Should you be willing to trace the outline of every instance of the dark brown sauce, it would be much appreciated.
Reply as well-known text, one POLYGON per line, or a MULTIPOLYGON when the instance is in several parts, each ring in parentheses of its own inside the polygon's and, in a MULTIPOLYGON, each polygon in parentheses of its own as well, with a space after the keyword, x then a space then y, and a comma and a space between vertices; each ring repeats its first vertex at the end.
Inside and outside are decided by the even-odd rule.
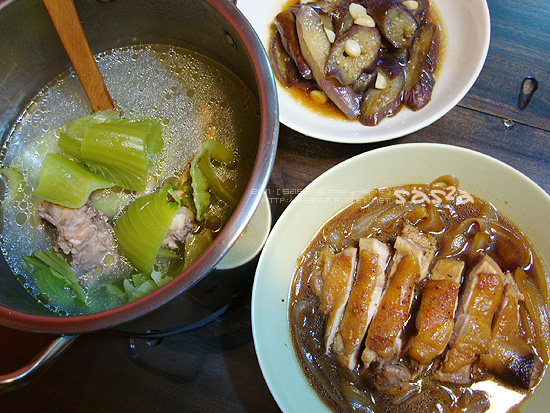
MULTIPOLYGON (((468 387, 439 382, 431 377, 437 367, 438 357, 417 380, 421 390, 408 395, 393 395, 376 390, 372 372, 361 367, 353 371, 340 367, 332 356, 325 354, 324 333, 326 318, 318 309, 319 301, 308 283, 313 273, 318 270, 317 253, 326 245, 330 245, 336 253, 349 246, 357 246, 359 237, 373 236, 392 245, 402 225, 405 221, 432 235, 438 241, 438 251, 435 259, 455 257, 466 262, 464 274, 468 274, 482 253, 489 255, 497 262, 503 271, 513 271, 518 268, 524 269, 529 279, 538 289, 545 300, 547 270, 537 252, 521 232, 490 204, 471 195, 471 201, 458 205, 456 196, 437 204, 433 198, 421 203, 412 203, 412 196, 405 197, 407 202, 400 206, 396 202, 398 198, 394 195, 396 190, 429 194, 434 185, 406 185, 376 190, 368 197, 356 201, 328 221, 311 241, 299 260, 294 278, 289 311, 290 328, 294 346, 303 370, 315 390, 330 408, 337 411, 412 412, 435 412, 464 411, 454 409, 469 406, 468 412, 483 412, 488 408, 491 399, 498 397, 514 400, 505 408, 516 412, 515 406, 533 391, 515 388, 503 382, 479 366, 474 366, 472 378, 475 385, 468 387), (376 217, 393 212, 400 212, 382 225, 375 225, 367 230, 357 230, 368 221, 365 217, 376 217), (490 235, 489 240, 482 246, 474 246, 474 235, 482 230, 483 223, 490 223, 484 228, 490 235), (442 219, 439 223, 426 225, 426 219, 417 219, 422 208, 431 209, 431 217, 436 215, 442 219), (458 248, 451 248, 452 241, 457 239, 457 234, 464 236, 465 242, 458 248)), ((403 342, 414 332, 415 308, 418 308, 421 285, 417 286, 411 316, 405 330, 403 342)), ((540 354, 546 350, 538 349, 529 337, 522 337, 540 354)), ((402 356, 400 363, 410 366, 410 361, 402 356)))
MULTIPOLYGON (((335 119, 344 120, 352 122, 357 120, 351 120, 345 116, 343 112, 329 99, 324 103, 320 103, 312 98, 309 90, 305 90, 294 86, 286 87, 286 89, 292 97, 306 107, 318 114, 335 119)), ((442 66, 446 52, 446 47, 447 41, 443 21, 436 6, 430 0, 430 5, 426 16, 426 20, 436 25, 437 33, 437 38, 436 42, 437 48, 437 66, 434 74, 434 78, 437 84, 438 74, 442 66)), ((298 0, 289 0, 283 7, 281 11, 301 2, 298 0)), ((271 38, 276 30, 275 25, 272 25, 272 29, 271 38)), ((399 109, 393 113, 394 115, 404 108, 402 104, 399 109)))

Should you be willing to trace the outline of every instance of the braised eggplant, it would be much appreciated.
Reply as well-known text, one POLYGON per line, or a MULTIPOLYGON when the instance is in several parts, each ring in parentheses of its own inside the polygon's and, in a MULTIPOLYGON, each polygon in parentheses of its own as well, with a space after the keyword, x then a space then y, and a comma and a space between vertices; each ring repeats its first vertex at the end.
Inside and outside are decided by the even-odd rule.
POLYGON ((417 6, 412 9, 410 9, 418 24, 421 25, 425 18, 428 10, 429 8, 429 0, 413 0, 412 4, 416 4, 414 5, 417 6))
POLYGON ((274 22, 281 37, 281 40, 285 50, 294 61, 298 69, 304 78, 308 79, 312 79, 312 72, 302 55, 299 43, 296 27, 296 18, 294 9, 290 8, 279 13, 275 18, 274 22))
POLYGON ((359 99, 351 87, 341 85, 335 78, 326 76, 324 70, 331 46, 326 34, 323 23, 318 13, 311 6, 302 5, 296 15, 296 26, 301 49, 305 59, 312 71, 313 76, 319 86, 327 95, 349 119, 356 119, 359 115, 359 99))
POLYGON ((299 72, 295 63, 285 50, 282 43, 280 34, 277 30, 274 34, 272 38, 269 50, 269 58, 276 78, 280 81, 283 86, 288 87, 293 86, 305 90, 310 90, 315 88, 315 85, 313 81, 305 79, 299 72))
POLYGON ((379 76, 384 76, 386 84, 383 90, 375 87, 367 90, 363 96, 361 104, 361 109, 360 122, 365 125, 370 126, 377 125, 384 117, 391 116, 398 111, 402 103, 405 80, 404 72, 394 57, 384 57, 379 60, 376 70, 379 76))
POLYGON ((406 78, 404 96, 404 102, 411 110, 418 110, 425 106, 430 100, 435 81, 434 74, 437 58, 436 33, 436 29, 435 25, 429 22, 425 22, 422 26, 410 50, 410 57, 408 62, 405 67, 405 74, 406 78))
POLYGON ((418 24, 411 11, 398 0, 362 0, 358 3, 365 7, 368 13, 374 20, 383 37, 389 41, 395 48, 410 47, 417 30, 418 24))
POLYGON ((329 53, 325 67, 325 73, 329 76, 333 76, 339 80, 342 85, 350 85, 356 81, 362 72, 372 72, 377 62, 381 42, 381 38, 377 29, 363 26, 354 25, 335 41, 329 53), (351 52, 350 48, 356 49, 351 52))
POLYGON ((367 73, 362 73, 359 77, 351 86, 354 91, 359 95, 363 95, 367 89, 374 87, 376 79, 376 72, 373 72, 367 73))
POLYGON ((291 5, 276 16, 274 31, 269 53, 276 76, 283 86, 302 90, 310 94, 314 91, 325 99, 312 99, 313 105, 334 104, 349 119, 360 117, 361 123, 368 125, 376 125, 385 117, 393 116, 403 104, 413 110, 419 110, 430 101, 435 81, 435 72, 439 57, 440 43, 439 24, 436 18, 437 14, 430 12, 430 0, 318 0, 291 5))
POLYGON ((349 0, 340 1, 336 6, 336 9, 333 15, 333 23, 334 31, 337 37, 339 37, 344 34, 345 31, 352 27, 354 20, 349 11, 349 4, 352 2, 349 0))
POLYGON ((362 26, 353 26, 335 41, 330 50, 325 67, 325 73, 329 76, 333 76, 339 80, 342 85, 352 85, 363 72, 372 72, 378 59, 378 52, 380 49, 380 33, 374 28, 362 26), (350 51, 350 47, 357 50, 350 51))

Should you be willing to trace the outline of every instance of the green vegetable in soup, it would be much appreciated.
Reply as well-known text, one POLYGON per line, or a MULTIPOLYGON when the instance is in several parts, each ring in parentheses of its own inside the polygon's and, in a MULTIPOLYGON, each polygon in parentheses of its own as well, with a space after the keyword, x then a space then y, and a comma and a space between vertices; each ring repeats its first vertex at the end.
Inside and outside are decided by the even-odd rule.
POLYGON ((186 238, 185 243, 185 256, 184 260, 186 269, 188 267, 197 260, 213 241, 212 232, 207 229, 203 229, 202 231, 196 234, 191 234, 186 238))
POLYGON ((114 111, 107 111, 83 117, 72 121, 55 132, 58 137, 58 145, 65 154, 78 162, 85 164, 95 173, 107 180, 126 189, 141 191, 146 188, 149 172, 157 169, 164 143, 162 136, 162 126, 160 121, 155 119, 136 120, 118 118, 119 113, 114 111))
POLYGON ((0 174, 3 178, 8 189, 12 197, 17 193, 22 191, 25 185, 23 174, 19 170, 15 168, 10 167, 0 168, 0 174))
POLYGON ((139 191, 145 190, 149 175, 149 158, 147 152, 148 147, 158 149, 161 133, 160 122, 151 120, 136 121, 124 119, 117 119, 91 125, 85 132, 81 145, 82 158, 92 171, 107 180, 127 189, 139 191))
POLYGON ((70 208, 80 208, 86 203, 92 192, 98 189, 110 187, 111 183, 95 175, 85 168, 73 161, 60 154, 48 153, 45 157, 40 172, 38 185, 33 193, 38 197, 53 203, 70 208))
POLYGON ((193 196, 196 212, 197 221, 202 221, 204 217, 204 214, 210 205, 210 193, 208 190, 208 184, 201 169, 200 169, 198 165, 202 151, 196 154, 191 164, 190 173, 192 182, 193 196))
POLYGON ((140 273, 133 276, 131 280, 126 278, 123 283, 124 289, 129 303, 145 296, 158 288, 151 278, 149 278, 143 274, 140 273))
POLYGON ((196 209, 197 220, 203 221, 205 213, 210 205, 210 193, 214 196, 232 207, 236 206, 238 202, 216 175, 212 165, 212 159, 228 164, 234 162, 235 158, 234 154, 230 151, 221 143, 213 140, 204 141, 200 151, 196 154, 191 163, 190 172, 192 180, 193 194, 194 202, 196 209))
POLYGON ((114 219, 133 199, 133 195, 120 190, 120 188, 111 188, 103 190, 97 191, 91 194, 90 200, 96 209, 105 215, 110 220, 114 219))
POLYGON ((58 145, 63 152, 68 156, 80 162, 83 162, 81 152, 81 144, 84 133, 92 124, 105 122, 106 120, 113 119, 118 119, 121 114, 117 111, 102 111, 73 120, 55 131, 58 138, 58 145))
POLYGON ((167 184, 157 191, 137 199, 129 205, 126 211, 115 221, 114 232, 120 249, 133 267, 145 274, 150 274, 162 243, 173 219, 180 207, 180 200, 173 192, 174 187, 167 184))
POLYGON ((85 293, 81 286, 79 285, 74 273, 61 254, 47 251, 38 251, 28 255, 24 255, 23 259, 28 269, 34 276, 36 284, 39 290, 57 305, 63 306, 67 307, 73 305, 76 299, 82 304, 86 303, 85 293))
POLYGON ((221 143, 217 141, 213 140, 206 140, 203 144, 203 148, 210 154, 211 158, 224 163, 227 164, 233 163, 236 159, 234 154, 221 143))
POLYGON ((219 199, 234 208, 237 204, 237 201, 216 175, 213 168, 211 163, 211 159, 209 153, 205 153, 200 159, 198 165, 206 181, 211 193, 219 199))
POLYGON ((153 269, 150 275, 141 273, 135 274, 129 279, 124 280, 123 283, 124 293, 116 287, 113 287, 117 290, 117 294, 119 293, 125 294, 126 300, 128 302, 134 301, 156 290, 174 279, 168 275, 163 275, 160 271, 153 269))
POLYGON ((196 209, 193 197, 193 188, 191 180, 188 180, 181 184, 180 189, 182 193, 180 197, 182 206, 184 206, 188 208, 195 213, 196 213, 196 209))

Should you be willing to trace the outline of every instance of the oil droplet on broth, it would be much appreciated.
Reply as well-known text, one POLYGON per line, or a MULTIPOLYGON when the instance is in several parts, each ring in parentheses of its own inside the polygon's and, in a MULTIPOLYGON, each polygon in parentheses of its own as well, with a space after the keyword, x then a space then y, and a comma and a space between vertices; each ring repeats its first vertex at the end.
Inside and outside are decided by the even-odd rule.
MULTIPOLYGON (((97 64, 104 77, 107 88, 123 115, 141 118, 154 117, 166 120, 166 140, 160 167, 159 182, 181 173, 199 148, 210 124, 215 123, 215 137, 233 151, 237 149, 236 139, 255 140, 256 136, 246 139, 234 133, 239 130, 251 131, 250 116, 239 103, 244 94, 248 102, 257 100, 237 77, 210 59, 182 48, 163 45, 140 45, 105 51, 96 56, 97 64), (209 105, 211 99, 216 102, 209 105)), ((91 108, 75 73, 71 70, 59 76, 37 94, 19 118, 3 148, 2 166, 13 166, 24 172, 27 185, 17 196, 20 202, 30 195, 37 183, 43 155, 47 152, 58 150, 54 130, 72 120, 90 114, 91 108)), ((33 205, 29 202, 28 214, 17 207, 17 211, 3 211, 2 251, 8 264, 14 273, 22 276, 28 289, 37 297, 41 292, 36 291, 23 263, 22 256, 37 251, 51 250, 54 236, 36 224, 36 217, 30 214, 33 205)), ((129 275, 132 270, 118 254, 105 257, 104 265, 111 269, 95 279, 84 277, 82 281, 90 288, 116 281, 123 273, 129 275)), ((230 165, 222 179, 231 179, 238 184, 240 169, 236 165, 230 165)), ((229 217, 228 209, 221 205, 215 205, 212 211, 223 220, 229 217)), ((69 309, 69 313, 79 313, 78 309, 69 309)))
POLYGON ((21 226, 25 224, 26 223, 28 218, 26 213, 22 212, 16 215, 16 224, 21 226))

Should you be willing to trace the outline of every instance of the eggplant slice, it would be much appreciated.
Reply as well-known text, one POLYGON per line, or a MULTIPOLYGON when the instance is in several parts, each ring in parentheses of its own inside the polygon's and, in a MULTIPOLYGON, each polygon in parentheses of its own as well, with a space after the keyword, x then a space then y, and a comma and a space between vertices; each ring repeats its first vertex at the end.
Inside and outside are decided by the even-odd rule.
POLYGON ((329 53, 325 67, 325 71, 326 75, 336 77, 342 85, 350 85, 356 81, 363 72, 372 72, 376 65, 381 43, 381 36, 377 29, 363 26, 354 25, 335 41, 329 53), (360 48, 360 54, 356 56, 349 55, 346 51, 346 44, 349 42, 356 42, 360 48))
POLYGON ((305 79, 312 79, 312 73, 302 54, 297 34, 295 10, 294 8, 290 8, 281 12, 275 17, 274 22, 281 37, 282 44, 287 53, 294 61, 299 71, 305 79))
POLYGON ((437 59, 437 48, 436 39, 437 33, 435 25, 429 22, 425 22, 422 26, 417 36, 414 41, 410 51, 410 57, 405 69, 406 82, 404 96, 404 102, 411 110, 418 110, 425 106, 430 100, 435 82, 434 75, 437 59))
POLYGON ((404 72, 394 57, 384 57, 379 60, 376 71, 387 79, 387 86, 383 89, 371 88, 366 91, 361 102, 361 111, 360 120, 362 124, 369 126, 377 125, 383 118, 394 115, 399 109, 402 103, 405 81, 404 72))
POLYGON ((307 80, 302 76, 297 68, 295 63, 285 50, 282 43, 281 37, 279 32, 276 30, 272 38, 269 50, 269 56, 273 71, 276 77, 284 87, 289 87, 293 86, 305 90, 316 89, 314 82, 310 80, 307 80))
POLYGON ((418 28, 418 24, 414 16, 410 10, 401 4, 400 0, 363 0, 358 3, 364 6, 369 14, 374 20, 383 37, 391 43, 396 48, 410 47, 418 28))
POLYGON ((319 86, 344 114, 350 119, 354 119, 358 117, 360 113, 359 106, 359 99, 351 87, 342 85, 334 78, 326 76, 324 71, 326 62, 331 48, 331 44, 327 37, 322 19, 312 6, 302 5, 296 15, 296 26, 301 49, 304 57, 312 72, 313 76, 319 86))

